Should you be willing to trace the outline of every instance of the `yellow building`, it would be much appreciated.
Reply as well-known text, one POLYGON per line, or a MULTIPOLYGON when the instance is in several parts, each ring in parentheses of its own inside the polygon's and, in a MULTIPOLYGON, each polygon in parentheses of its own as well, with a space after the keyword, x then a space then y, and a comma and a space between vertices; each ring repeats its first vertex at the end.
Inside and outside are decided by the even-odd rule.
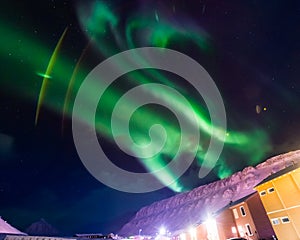
POLYGON ((290 166, 272 175, 259 184, 255 188, 258 192, 265 209, 278 239, 281 240, 300 240, 300 164, 290 166))

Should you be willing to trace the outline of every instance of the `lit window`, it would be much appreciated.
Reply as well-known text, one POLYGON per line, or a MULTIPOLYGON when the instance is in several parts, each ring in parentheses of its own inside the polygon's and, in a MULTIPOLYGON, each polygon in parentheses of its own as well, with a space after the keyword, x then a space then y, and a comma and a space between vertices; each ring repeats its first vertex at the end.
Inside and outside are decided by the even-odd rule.
POLYGON ((253 234, 251 229, 250 224, 247 224, 245 225, 249 236, 252 236, 253 234))
POLYGON ((271 219, 271 221, 273 225, 277 225, 280 224, 279 219, 278 218, 275 218, 271 219))
POLYGON ((241 235, 242 238, 245 234, 242 226, 238 226, 238 230, 240 235, 241 235))
POLYGON ((268 189, 268 193, 273 193, 275 190, 273 187, 268 189))
POLYGON ((260 196, 262 196, 266 195, 266 191, 265 190, 260 192, 260 196))
POLYGON ((242 216, 246 216, 246 214, 245 210, 243 206, 240 207, 241 214, 242 216))
POLYGON ((282 217, 281 220, 282 223, 289 223, 290 221, 288 217, 282 217))
POLYGON ((238 209, 233 209, 233 212, 235 219, 238 219, 239 217, 237 210, 238 209))

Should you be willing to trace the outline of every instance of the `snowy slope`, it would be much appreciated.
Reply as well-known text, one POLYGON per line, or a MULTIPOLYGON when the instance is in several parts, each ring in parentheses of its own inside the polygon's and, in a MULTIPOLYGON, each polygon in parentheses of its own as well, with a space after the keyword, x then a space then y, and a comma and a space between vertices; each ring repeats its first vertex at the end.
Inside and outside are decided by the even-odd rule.
POLYGON ((20 231, 9 224, 0 217, 0 234, 13 234, 22 235, 26 235, 26 234, 20 231))
POLYGON ((42 218, 38 221, 31 224, 31 225, 24 231, 30 235, 37 236, 55 236, 59 235, 59 231, 54 227, 47 222, 47 221, 42 218))
POLYGON ((178 231, 182 229, 186 229, 191 226, 203 222, 207 218, 208 214, 213 214, 226 206, 231 202, 234 202, 254 192, 253 187, 272 174, 281 170, 294 163, 300 162, 300 150, 298 150, 273 157, 260 164, 255 167, 248 167, 240 171, 225 179, 201 186, 192 190, 161 201, 156 202, 139 210, 133 219, 122 227, 119 234, 125 236, 138 234, 141 228, 143 235, 154 235, 158 232, 160 227, 163 226, 171 232, 178 231))

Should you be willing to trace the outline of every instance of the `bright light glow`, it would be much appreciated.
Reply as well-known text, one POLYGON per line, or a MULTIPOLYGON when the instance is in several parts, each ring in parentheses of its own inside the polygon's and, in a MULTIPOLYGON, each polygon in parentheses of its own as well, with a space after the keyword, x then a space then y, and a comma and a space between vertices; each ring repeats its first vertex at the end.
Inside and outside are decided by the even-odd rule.
POLYGON ((243 237, 245 234, 242 226, 238 226, 238 230, 241 237, 243 237))
POLYGON ((161 235, 165 235, 166 234, 166 230, 165 227, 161 227, 159 231, 160 236, 161 235))
POLYGON ((205 223, 207 231, 207 238, 210 240, 219 240, 219 238, 217 226, 216 220, 212 218, 208 218, 208 219, 205 223))
POLYGON ((180 240, 186 240, 186 234, 185 233, 181 233, 180 236, 180 240))
POLYGON ((36 72, 37 75, 44 78, 49 78, 49 79, 53 77, 51 76, 41 72, 36 72))
POLYGON ((190 227, 189 230, 190 236, 192 240, 196 240, 197 238, 196 234, 197 236, 197 232, 195 227, 194 227, 190 227))
POLYGON ((236 234, 237 232, 236 226, 235 228, 234 225, 231 229, 233 234, 236 234))

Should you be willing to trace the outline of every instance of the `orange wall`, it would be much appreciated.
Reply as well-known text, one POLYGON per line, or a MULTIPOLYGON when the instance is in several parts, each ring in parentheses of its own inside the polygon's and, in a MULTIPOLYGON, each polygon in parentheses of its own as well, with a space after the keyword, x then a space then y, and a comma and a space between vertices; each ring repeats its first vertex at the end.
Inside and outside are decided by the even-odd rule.
POLYGON ((197 240, 207 240, 207 233, 206 228, 204 224, 200 225, 197 227, 197 240))
POLYGON ((288 174, 276 179, 275 179, 272 181, 274 186, 283 202, 286 208, 300 204, 300 192, 292 178, 291 174, 288 174))
POLYGON ((279 197, 276 193, 276 189, 274 193, 268 193, 268 189, 274 187, 273 183, 271 181, 266 183, 265 183, 262 185, 257 187, 257 190, 260 195, 261 190, 262 191, 266 191, 266 195, 262 196, 260 196, 263 203, 264 207, 266 211, 267 212, 279 210, 283 208, 283 206, 279 197))
MULTIPOLYGON (((234 219, 232 213, 230 209, 226 209, 217 215, 215 219, 216 221, 219 238, 219 240, 224 240, 233 237, 237 237, 238 235, 232 233, 232 229, 235 225, 234 219)), ((186 235, 185 236, 185 240, 207 240, 208 238, 208 234, 205 223, 202 223, 196 227, 196 238, 192 238, 192 237, 188 230, 182 234, 186 235)), ((176 240, 183 240, 181 239, 180 238, 180 234, 173 239, 176 240)))
POLYGON ((246 224, 249 224, 252 232, 252 234, 251 238, 255 240, 257 240, 257 234, 255 234, 256 228, 252 219, 252 217, 249 209, 247 203, 243 202, 244 203, 236 204, 238 205, 232 207, 231 210, 236 209, 239 217, 236 219, 235 220, 237 228, 240 234, 241 237, 245 237, 247 232, 246 224), (242 216, 240 208, 243 207, 245 211, 246 215, 244 216, 242 216), (240 231, 239 230, 239 228, 242 229, 242 232, 240 231))
POLYGON ((274 230, 278 238, 283 240, 285 239, 289 240, 300 239, 300 168, 285 174, 270 181, 256 187, 256 191, 260 192, 269 188, 273 186, 276 190, 272 193, 268 193, 264 196, 260 196, 267 213, 271 222, 273 218, 278 218, 279 224, 273 225, 274 230), (290 222, 284 224, 281 220, 282 217, 289 217, 290 222))
POLYGON ((232 227, 236 227, 233 215, 230 209, 226 209, 218 215, 216 219, 219 235, 220 240, 225 239, 227 239, 233 237, 237 237, 238 235, 232 233, 232 227))
MULTIPOLYGON (((292 224, 290 223, 283 224, 280 222, 281 223, 277 225, 273 225, 274 230, 278 239, 281 240, 299 240, 299 239, 292 224)), ((287 215, 286 211, 282 211, 277 213, 269 214, 270 219, 277 218, 280 220, 281 217, 287 215)))

